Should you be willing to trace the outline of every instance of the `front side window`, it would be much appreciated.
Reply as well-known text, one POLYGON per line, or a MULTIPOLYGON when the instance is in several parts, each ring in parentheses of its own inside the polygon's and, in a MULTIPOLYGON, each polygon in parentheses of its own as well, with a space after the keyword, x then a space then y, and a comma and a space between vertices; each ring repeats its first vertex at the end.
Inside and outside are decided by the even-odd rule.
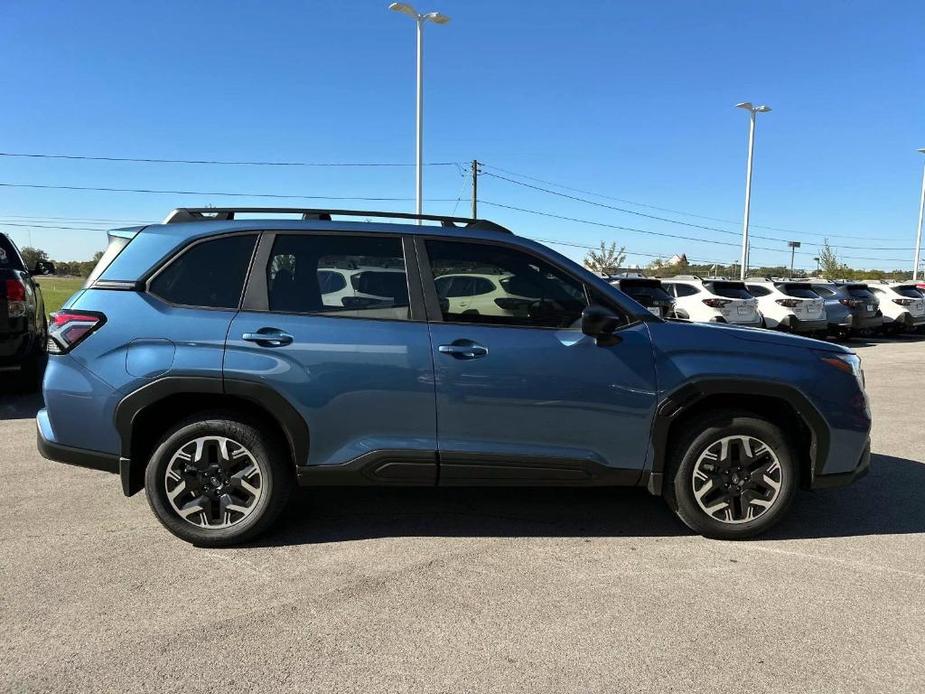
POLYGON ((583 283, 538 258, 518 250, 498 245, 433 240, 426 243, 442 315, 444 321, 543 328, 577 328, 587 303, 583 283), (457 282, 464 288, 457 291, 457 282))
POLYGON ((334 316, 388 319, 410 319, 408 286, 401 240, 393 237, 330 235, 299 235, 279 234, 274 242, 267 268, 268 305, 270 311, 321 314, 334 316))
POLYGON ((223 237, 198 243, 190 247, 152 278, 149 289, 151 293, 173 304, 212 308, 235 309, 239 304, 248 267, 257 237, 256 233, 223 237))

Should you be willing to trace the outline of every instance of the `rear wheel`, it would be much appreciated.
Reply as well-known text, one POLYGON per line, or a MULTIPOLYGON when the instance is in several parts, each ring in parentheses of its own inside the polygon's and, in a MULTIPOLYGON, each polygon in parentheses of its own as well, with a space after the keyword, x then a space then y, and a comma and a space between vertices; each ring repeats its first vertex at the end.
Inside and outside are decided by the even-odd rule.
POLYGON ((288 455, 278 441, 261 433, 255 424, 228 414, 216 413, 185 421, 169 432, 157 447, 146 469, 145 486, 150 506, 162 524, 175 535, 198 546, 216 547, 240 543, 252 539, 267 529, 282 511, 292 486, 288 455))
POLYGON ((770 422, 749 414, 727 412, 711 414, 693 422, 686 427, 674 446, 670 463, 671 481, 666 489, 666 500, 686 525, 705 536, 720 539, 742 539, 762 533, 781 519, 792 502, 797 486, 797 466, 791 445, 781 430, 770 422))

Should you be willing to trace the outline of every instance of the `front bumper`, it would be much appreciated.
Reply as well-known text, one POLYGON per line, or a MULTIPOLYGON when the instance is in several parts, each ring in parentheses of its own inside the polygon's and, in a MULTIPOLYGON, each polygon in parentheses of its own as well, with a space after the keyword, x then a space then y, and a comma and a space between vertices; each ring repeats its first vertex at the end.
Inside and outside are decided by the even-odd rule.
POLYGON ((868 474, 870 468, 871 450, 870 439, 868 438, 866 445, 857 464, 853 470, 841 473, 814 476, 810 485, 810 489, 820 489, 840 487, 848 485, 868 474))

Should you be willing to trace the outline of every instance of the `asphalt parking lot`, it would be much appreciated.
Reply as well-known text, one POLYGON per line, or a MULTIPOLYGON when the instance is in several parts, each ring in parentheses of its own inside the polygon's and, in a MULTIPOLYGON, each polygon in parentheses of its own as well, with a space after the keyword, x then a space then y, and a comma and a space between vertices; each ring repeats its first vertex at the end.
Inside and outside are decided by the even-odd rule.
POLYGON ((220 550, 198 550, 170 536, 153 518, 143 494, 125 500, 114 476, 43 461, 36 452, 34 426, 38 397, 0 395, 0 459, 5 483, 0 489, 0 689, 7 691, 204 691, 277 692, 284 689, 339 692, 602 691, 925 692, 925 340, 907 339, 856 343, 863 360, 874 416, 872 473, 851 488, 800 494, 790 518, 762 540, 727 544, 695 537, 670 515, 661 502, 638 490, 316 490, 299 493, 279 528, 257 546, 220 550))

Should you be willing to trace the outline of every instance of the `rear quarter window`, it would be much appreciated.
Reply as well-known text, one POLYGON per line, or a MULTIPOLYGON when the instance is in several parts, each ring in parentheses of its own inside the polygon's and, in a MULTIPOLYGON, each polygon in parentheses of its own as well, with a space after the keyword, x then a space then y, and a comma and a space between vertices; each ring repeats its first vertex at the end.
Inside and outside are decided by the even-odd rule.
POLYGON ((230 309, 238 308, 244 283, 257 235, 252 233, 225 237, 199 242, 189 247, 154 276, 149 285, 149 292, 170 303, 187 306, 230 309))

